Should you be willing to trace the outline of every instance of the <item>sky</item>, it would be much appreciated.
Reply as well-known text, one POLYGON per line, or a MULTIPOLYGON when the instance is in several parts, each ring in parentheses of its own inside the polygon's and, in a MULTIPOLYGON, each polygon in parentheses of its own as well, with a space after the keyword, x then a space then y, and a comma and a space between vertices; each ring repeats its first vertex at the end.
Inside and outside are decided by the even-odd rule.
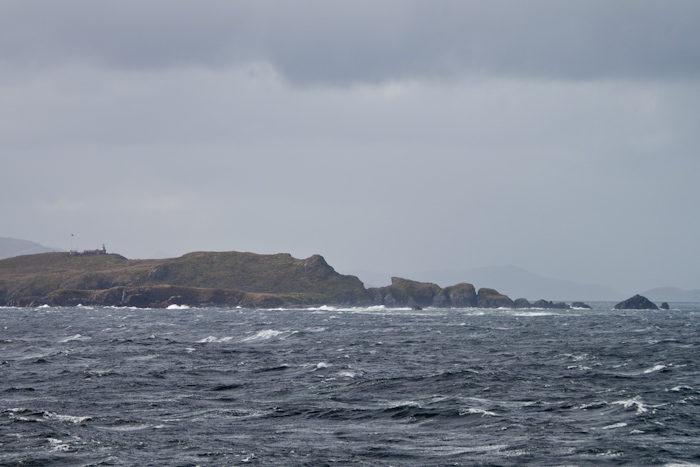
POLYGON ((23 239, 62 249, 106 248, 130 258, 180 255, 192 251, 287 252, 300 259, 319 253, 339 272, 362 270, 391 273, 472 268, 511 264, 547 277, 608 286, 630 294, 661 286, 700 289, 700 130, 700 2, 693 0, 363 1, 177 1, 0 0, 0 236, 23 239))

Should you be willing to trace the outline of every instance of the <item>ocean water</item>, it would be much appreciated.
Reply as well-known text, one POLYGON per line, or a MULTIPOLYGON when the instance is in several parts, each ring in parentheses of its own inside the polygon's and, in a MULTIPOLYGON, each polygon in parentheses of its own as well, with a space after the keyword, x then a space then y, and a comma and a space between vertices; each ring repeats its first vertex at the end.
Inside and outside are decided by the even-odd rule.
POLYGON ((671 311, 612 311, 613 303, 596 303, 593 310, 547 310, 327 308, 301 310, 73 308, 0 308, 0 465, 5 466, 163 466, 217 466, 240 465, 301 466, 349 465, 372 466, 469 466, 700 465, 700 304, 671 304, 671 311))

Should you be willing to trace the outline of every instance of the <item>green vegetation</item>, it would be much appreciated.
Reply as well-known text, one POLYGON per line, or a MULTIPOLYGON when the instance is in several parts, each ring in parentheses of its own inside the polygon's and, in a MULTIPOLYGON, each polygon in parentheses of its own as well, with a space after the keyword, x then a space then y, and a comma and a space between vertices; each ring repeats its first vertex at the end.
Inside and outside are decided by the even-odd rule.
POLYGON ((368 302, 368 293, 357 277, 338 274, 318 254, 306 259, 296 259, 287 254, 265 255, 234 252, 194 252, 175 259, 147 260, 129 260, 120 255, 72 256, 66 253, 48 253, 23 256, 0 260, 0 302, 21 305, 49 303, 72 305, 80 303, 137 306, 166 306, 174 303, 187 304, 236 305, 260 307, 281 306, 301 306, 326 303, 335 304, 368 302))

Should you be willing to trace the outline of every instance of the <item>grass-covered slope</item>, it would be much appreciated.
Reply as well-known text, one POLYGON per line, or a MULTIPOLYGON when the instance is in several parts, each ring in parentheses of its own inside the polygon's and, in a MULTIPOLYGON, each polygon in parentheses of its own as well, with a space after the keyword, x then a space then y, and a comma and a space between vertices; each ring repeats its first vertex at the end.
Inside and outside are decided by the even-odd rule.
POLYGON ((129 260, 119 255, 71 256, 66 253, 49 253, 23 256, 0 260, 0 303, 30 304, 50 295, 56 304, 73 302, 65 297, 81 298, 98 304, 102 295, 75 291, 116 290, 109 296, 113 303, 118 290, 125 297, 131 297, 130 291, 137 289, 146 296, 142 301, 147 301, 149 294, 158 299, 153 303, 160 303, 163 294, 169 293, 167 286, 184 288, 190 298, 202 297, 212 299, 206 303, 215 304, 218 296, 229 306, 238 297, 243 300, 244 295, 231 295, 230 291, 245 292, 245 298, 257 297, 258 303, 301 305, 321 303, 359 303, 367 300, 367 292, 358 278, 339 274, 318 254, 306 259, 296 259, 287 254, 267 255, 233 252, 194 252, 175 259, 145 260, 129 260), (228 291, 217 295, 210 292, 195 293, 192 289, 202 289, 228 291), (281 300, 270 300, 273 295, 281 300))

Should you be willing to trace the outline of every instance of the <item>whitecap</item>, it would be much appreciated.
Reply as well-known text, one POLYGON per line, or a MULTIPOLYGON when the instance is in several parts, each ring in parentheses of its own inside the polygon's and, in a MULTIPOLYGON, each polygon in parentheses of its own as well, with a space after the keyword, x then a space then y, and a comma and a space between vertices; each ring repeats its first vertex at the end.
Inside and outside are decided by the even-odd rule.
POLYGON ((617 423, 605 426, 600 429, 606 430, 620 428, 627 426, 627 423, 623 422, 619 422, 621 423, 617 423))
POLYGON ((69 450, 70 448, 69 444, 68 444, 61 440, 53 438, 47 438, 47 441, 50 443, 52 452, 53 451, 61 452, 65 452, 69 450))
POLYGON ((79 424, 91 419, 91 417, 87 416, 80 417, 80 416, 63 415, 50 412, 44 412, 44 418, 49 419, 76 424, 79 424))
POLYGON ((666 368, 667 368, 667 366, 662 364, 657 364, 659 365, 656 365, 652 368, 644 370, 643 374, 647 374, 662 370, 666 368))
POLYGON ((338 373, 339 376, 349 378, 354 378, 356 375, 356 373, 351 371, 342 371, 338 373))
POLYGON ((201 343, 220 343, 227 342, 233 339, 233 337, 228 336, 220 338, 219 338, 215 336, 209 336, 207 337, 202 339, 196 342, 201 343))
POLYGON ((99 428, 111 431, 122 432, 126 432, 137 431, 152 428, 152 425, 144 424, 128 424, 130 425, 110 426, 103 426, 99 428))
POLYGON ((289 336, 297 333, 297 331, 281 331, 269 329, 260 331, 253 335, 247 337, 242 340, 245 342, 264 340, 268 340, 277 337, 283 339, 289 336))
POLYGON ((671 389, 670 390, 670 391, 675 392, 679 392, 685 390, 693 390, 693 388, 689 386, 683 385, 679 386, 677 386, 671 389))
POLYGON ((321 362, 316 365, 316 370, 320 370, 324 369, 329 368, 330 365, 324 362, 321 362))
POLYGON ((460 409, 459 411, 459 415, 462 416, 468 415, 475 414, 481 415, 482 417, 487 416, 491 416, 495 417, 499 416, 497 413, 483 409, 479 408, 470 408, 472 407, 465 409, 460 409))
POLYGON ((183 310, 190 309, 190 307, 186 305, 171 304, 165 309, 172 310, 183 310))
POLYGON ((644 413, 648 411, 647 407, 641 402, 640 403, 639 397, 635 397, 627 400, 622 400, 613 402, 613 404, 623 405, 625 409, 636 407, 637 413, 638 414, 644 413))
POLYGON ((509 313, 514 316, 527 317, 552 316, 558 315, 556 314, 558 313, 546 312, 511 312, 513 313, 509 313))
POLYGON ((86 341, 91 339, 91 337, 83 336, 80 334, 76 334, 58 341, 61 343, 66 343, 72 341, 86 341))

